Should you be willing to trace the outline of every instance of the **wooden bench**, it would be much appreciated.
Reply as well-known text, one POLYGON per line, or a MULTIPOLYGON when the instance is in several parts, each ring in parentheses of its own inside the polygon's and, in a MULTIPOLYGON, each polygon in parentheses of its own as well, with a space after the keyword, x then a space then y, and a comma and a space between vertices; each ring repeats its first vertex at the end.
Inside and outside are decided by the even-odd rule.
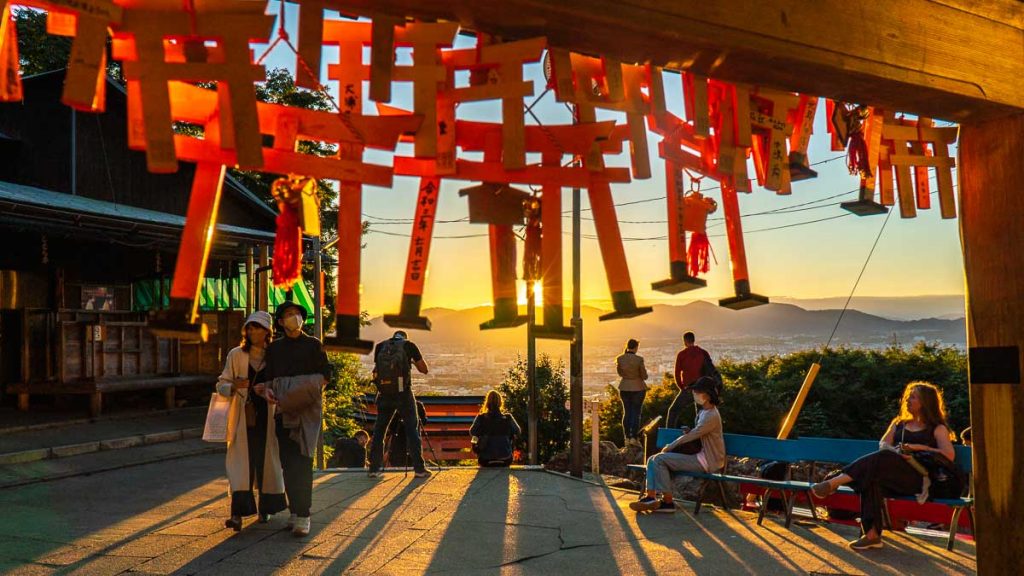
MULTIPOLYGON (((783 499, 786 528, 792 525, 794 501, 801 497, 807 501, 814 521, 818 519, 811 490, 812 482, 791 479, 791 464, 810 462, 813 469, 819 463, 847 464, 878 449, 878 441, 819 438, 807 438, 788 440, 732 434, 724 434, 727 455, 768 461, 772 460, 789 464, 784 481, 728 474, 728 462, 724 470, 718 473, 674 472, 673 474, 703 479, 694 513, 699 513, 707 483, 714 481, 720 486, 722 482, 733 482, 758 488, 762 496, 758 512, 758 525, 762 524, 771 494, 776 493, 783 499)), ((973 528, 973 498, 933 499, 923 505, 917 504, 914 496, 888 498, 883 520, 891 526, 888 511, 888 501, 910 502, 914 506, 941 506, 953 508, 946 550, 952 550, 962 512, 967 511, 970 524, 973 528)), ((971 478, 971 448, 959 445, 954 447, 956 451, 955 463, 971 478)), ((655 452, 683 434, 681 429, 660 429, 657 434, 655 452)), ((837 493, 820 502, 827 506, 838 497, 858 497, 849 486, 843 486, 837 493)), ((646 471, 646 465, 630 465, 629 469, 646 471)), ((722 488, 723 500, 726 494, 722 488)))

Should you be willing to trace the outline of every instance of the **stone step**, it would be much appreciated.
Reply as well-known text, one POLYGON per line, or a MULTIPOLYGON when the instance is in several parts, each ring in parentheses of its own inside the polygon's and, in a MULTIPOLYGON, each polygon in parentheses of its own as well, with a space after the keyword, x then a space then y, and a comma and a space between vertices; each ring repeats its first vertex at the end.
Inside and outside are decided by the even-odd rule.
MULTIPOLYGON (((183 439, 179 436, 176 441, 165 441, 154 443, 147 443, 143 439, 140 444, 122 449, 98 450, 55 458, 39 459, 34 461, 11 463, 0 465, 0 489, 119 469, 202 454, 221 452, 225 451, 225 444, 204 442, 200 438, 192 437, 183 439)), ((72 452, 83 444, 64 446, 72 452)), ((86 443, 90 449, 93 443, 86 443)))

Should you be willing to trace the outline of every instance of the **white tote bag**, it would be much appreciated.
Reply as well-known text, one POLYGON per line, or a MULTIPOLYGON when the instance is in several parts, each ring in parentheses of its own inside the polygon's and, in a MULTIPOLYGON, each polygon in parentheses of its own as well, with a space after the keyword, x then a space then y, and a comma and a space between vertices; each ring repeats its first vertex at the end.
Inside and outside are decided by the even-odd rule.
POLYGON ((204 431, 202 439, 208 442, 227 442, 229 434, 229 419, 231 403, 231 399, 223 396, 217 393, 212 393, 207 414, 204 431))

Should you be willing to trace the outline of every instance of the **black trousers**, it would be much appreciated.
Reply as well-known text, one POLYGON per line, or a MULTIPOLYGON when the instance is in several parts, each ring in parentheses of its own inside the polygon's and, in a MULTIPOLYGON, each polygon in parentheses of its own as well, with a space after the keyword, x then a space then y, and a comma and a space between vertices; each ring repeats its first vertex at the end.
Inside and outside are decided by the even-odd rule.
POLYGON ((278 441, 286 493, 290 512, 300 517, 309 517, 312 503, 313 464, 313 458, 302 455, 300 445, 289 437, 290 431, 283 426, 281 420, 277 419, 276 433, 278 441))
POLYGON ((417 410, 415 398, 411 391, 394 394, 378 394, 376 401, 377 409, 377 418, 374 425, 370 451, 370 471, 378 471, 382 468, 384 438, 389 424, 396 415, 401 418, 405 434, 407 451, 413 468, 418 472, 424 471, 425 467, 422 455, 422 449, 417 410))
POLYGON ((621 401, 623 409, 622 426, 625 439, 637 437, 641 426, 642 416, 642 408, 646 394, 645 390, 639 391, 619 391, 621 401))
POLYGON ((664 427, 676 429, 680 428, 679 423, 680 419, 685 411, 692 409, 693 402, 691 393, 680 390, 674 399, 667 412, 664 427))
POLYGON ((849 485, 860 495, 861 505, 861 525, 865 533, 873 527, 880 535, 882 530, 882 507, 886 497, 915 495, 921 491, 923 476, 904 460, 902 456, 890 450, 880 450, 862 457, 845 467, 842 472, 854 479, 849 485))

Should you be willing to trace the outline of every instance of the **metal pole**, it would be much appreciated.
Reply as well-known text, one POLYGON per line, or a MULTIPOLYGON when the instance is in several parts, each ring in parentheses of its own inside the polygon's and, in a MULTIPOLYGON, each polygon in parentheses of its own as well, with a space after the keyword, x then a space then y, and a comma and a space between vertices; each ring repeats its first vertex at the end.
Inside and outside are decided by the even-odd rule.
POLYGON ((255 282, 255 247, 248 247, 246 250, 246 259, 245 264, 246 282, 245 288, 246 296, 246 301, 245 312, 247 317, 254 311, 256 304, 255 299, 256 295, 255 282))
POLYGON ((580 229, 581 213, 580 205, 581 199, 581 188, 574 188, 572 196, 572 271, 573 285, 572 308, 573 314, 571 324, 574 330, 574 335, 570 347, 570 396, 571 452, 570 473, 576 477, 582 477, 583 472, 582 455, 583 433, 583 323, 581 315, 581 237, 580 229))
POLYGON ((534 333, 535 319, 534 284, 532 280, 528 280, 526 288, 527 300, 527 359, 528 415, 528 438, 529 464, 538 465, 538 412, 536 372, 536 341, 534 333))
POLYGON ((321 284, 320 279, 322 271, 322 260, 321 241, 319 237, 312 238, 314 257, 314 277, 313 286, 314 300, 313 304, 314 310, 314 336, 322 341, 323 339, 322 311, 323 303, 323 295, 321 292, 321 284))
MULTIPOLYGON (((323 323, 322 312, 323 296, 321 290, 321 283, 320 279, 322 268, 322 260, 321 239, 315 236, 312 240, 314 271, 313 292, 314 336, 322 342, 323 340, 323 323)), ((318 469, 322 470, 326 468, 326 460, 324 446, 324 423, 322 419, 321 424, 321 433, 319 436, 317 446, 317 465, 318 469)))
POLYGON ((77 195, 77 117, 75 108, 71 108, 70 145, 70 170, 71 174, 70 181, 70 191, 71 195, 77 195))

